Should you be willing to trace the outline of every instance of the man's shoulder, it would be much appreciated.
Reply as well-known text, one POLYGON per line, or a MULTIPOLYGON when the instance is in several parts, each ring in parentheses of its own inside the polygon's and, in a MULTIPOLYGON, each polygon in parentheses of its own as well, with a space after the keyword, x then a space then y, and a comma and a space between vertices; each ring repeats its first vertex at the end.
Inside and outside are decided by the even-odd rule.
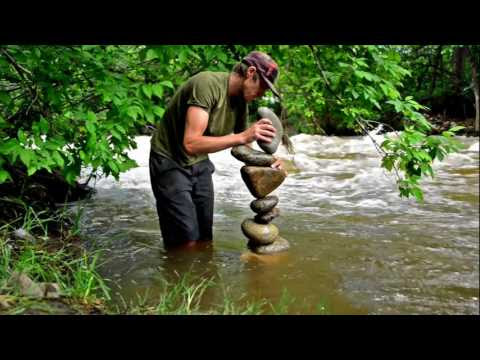
POLYGON ((224 72, 203 71, 193 75, 190 79, 190 81, 195 82, 199 81, 202 82, 206 82, 214 84, 223 84, 223 82, 227 79, 228 75, 228 73, 224 72))

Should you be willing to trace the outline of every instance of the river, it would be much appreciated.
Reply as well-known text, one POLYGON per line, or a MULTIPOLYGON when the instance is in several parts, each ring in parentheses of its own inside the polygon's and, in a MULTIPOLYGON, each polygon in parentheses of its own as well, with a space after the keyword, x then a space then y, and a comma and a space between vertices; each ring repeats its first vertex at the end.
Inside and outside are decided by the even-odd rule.
MULTIPOLYGON (((209 156, 217 168, 213 177, 215 190, 214 241, 212 250, 195 253, 168 253, 163 248, 148 171, 149 136, 136 137, 138 147, 129 154, 140 166, 121 175, 118 182, 111 177, 95 181, 96 194, 90 199, 78 203, 84 210, 82 218, 82 234, 90 248, 103 249, 101 275, 115 281, 115 293, 129 300, 148 290, 153 296, 162 290, 162 279, 174 273, 190 272, 206 277, 215 276, 218 285, 206 293, 202 305, 206 308, 220 300, 225 288, 239 301, 266 299, 274 303, 282 300, 286 290, 291 301, 289 313, 312 314, 317 313, 340 314, 479 314, 479 138, 457 137, 466 148, 434 164, 435 178, 422 180, 425 201, 422 205, 411 199, 399 198, 394 176, 380 167, 380 157, 368 137, 331 137, 300 134, 291 138, 296 150, 296 155, 289 155, 282 146, 276 154, 295 166, 283 184, 274 192, 279 198, 280 217, 274 220, 282 236, 290 242, 292 248, 284 254, 259 257, 249 255, 240 226, 242 220, 253 215, 248 205, 253 199, 240 176, 241 163, 232 157, 228 149, 209 156)), ((385 136, 372 133, 379 144, 385 136)))

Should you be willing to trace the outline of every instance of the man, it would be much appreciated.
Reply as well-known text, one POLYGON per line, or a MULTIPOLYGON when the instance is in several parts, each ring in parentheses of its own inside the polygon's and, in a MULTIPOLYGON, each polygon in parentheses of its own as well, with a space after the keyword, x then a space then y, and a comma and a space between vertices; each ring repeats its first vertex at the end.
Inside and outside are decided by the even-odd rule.
MULTIPOLYGON (((160 227, 166 248, 183 247, 188 248, 212 239, 213 211, 214 198, 212 176, 215 169, 207 154, 217 152, 238 145, 251 143, 257 140, 271 142, 276 130, 268 119, 261 119, 247 128, 248 103, 262 96, 269 89, 278 97, 280 96, 273 85, 278 75, 278 66, 267 54, 255 51, 247 55, 230 73, 205 71, 195 75, 185 82, 177 91, 170 102, 163 117, 151 139, 150 168, 151 185, 155 196, 160 227)), ((282 169, 282 162, 278 159, 271 167, 282 169)))

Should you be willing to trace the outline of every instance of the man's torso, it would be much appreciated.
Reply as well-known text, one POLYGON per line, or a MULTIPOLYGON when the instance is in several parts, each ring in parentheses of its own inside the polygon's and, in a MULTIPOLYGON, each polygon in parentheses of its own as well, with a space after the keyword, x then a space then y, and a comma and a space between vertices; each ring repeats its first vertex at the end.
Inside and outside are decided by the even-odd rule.
POLYGON ((208 136, 224 136, 233 132, 237 133, 246 130, 248 110, 247 105, 242 97, 229 97, 228 92, 228 84, 229 74, 220 72, 201 72, 188 80, 180 87, 171 100, 162 119, 158 125, 151 141, 152 151, 175 161, 181 166, 189 166, 209 158, 207 154, 193 155, 186 154, 183 143, 186 120, 186 112, 189 106, 198 106, 204 108, 209 114, 208 126, 203 135, 208 136))

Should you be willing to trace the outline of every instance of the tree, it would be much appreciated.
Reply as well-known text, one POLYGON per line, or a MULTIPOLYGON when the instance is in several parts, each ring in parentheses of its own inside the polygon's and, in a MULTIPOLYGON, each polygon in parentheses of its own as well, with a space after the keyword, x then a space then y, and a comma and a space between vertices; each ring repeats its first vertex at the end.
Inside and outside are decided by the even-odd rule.
MULTIPOLYGON (((368 135, 368 130, 378 125, 383 114, 388 111, 397 113, 402 119, 404 131, 396 137, 389 139, 382 144, 372 143, 383 156, 382 167, 397 174, 400 196, 423 196, 417 182, 425 174, 433 175, 431 164, 437 158, 441 159, 449 152, 457 150, 452 135, 460 128, 454 128, 438 137, 427 136, 430 125, 421 112, 425 108, 402 90, 404 81, 408 81, 411 71, 402 66, 402 57, 409 54, 410 48, 387 46, 308 46, 304 45, 246 46, 237 45, 124 46, 0 46, 0 184, 12 180, 11 171, 24 167, 27 178, 39 171, 58 172, 70 183, 74 183, 82 168, 88 169, 94 178, 97 174, 112 175, 118 179, 119 174, 136 165, 127 155, 127 150, 136 147, 134 137, 140 128, 161 121, 166 106, 175 89, 191 75, 204 70, 229 71, 239 59, 255 48, 269 52, 281 66, 279 85, 284 99, 281 106, 289 116, 288 120, 299 132, 322 133, 328 124, 368 135)), ((276 106, 273 98, 262 100, 269 105, 276 106)), ((441 49, 436 51, 437 57, 442 57, 444 53, 441 49)))
POLYGON ((479 80, 478 65, 480 62, 480 46, 469 46, 467 50, 468 57, 470 61, 472 72, 472 84, 471 86, 473 90, 475 99, 475 108, 476 112, 474 129, 475 127, 475 132, 479 133, 480 113, 480 99, 479 80))

